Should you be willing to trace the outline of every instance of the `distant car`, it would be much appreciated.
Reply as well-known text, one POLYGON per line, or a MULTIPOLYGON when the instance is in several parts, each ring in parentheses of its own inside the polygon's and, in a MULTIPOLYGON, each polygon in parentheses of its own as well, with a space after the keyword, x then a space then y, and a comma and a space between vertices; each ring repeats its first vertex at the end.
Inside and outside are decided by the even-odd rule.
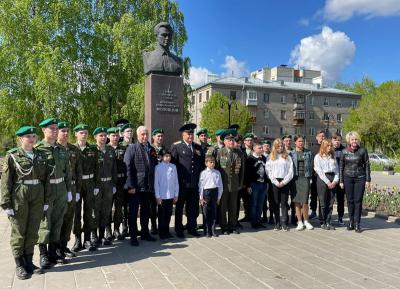
POLYGON ((385 165, 394 165, 396 164, 396 160, 392 159, 381 153, 369 153, 369 159, 371 163, 373 163, 385 165))

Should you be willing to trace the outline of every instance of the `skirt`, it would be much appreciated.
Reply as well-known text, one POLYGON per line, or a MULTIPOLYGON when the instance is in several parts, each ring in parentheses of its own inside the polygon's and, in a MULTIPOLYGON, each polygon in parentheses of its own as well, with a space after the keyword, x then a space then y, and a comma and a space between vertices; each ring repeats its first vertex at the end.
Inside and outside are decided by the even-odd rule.
POLYGON ((310 187, 310 179, 305 177, 297 177, 297 179, 295 181, 295 196, 293 200, 294 203, 307 204, 309 199, 310 187))

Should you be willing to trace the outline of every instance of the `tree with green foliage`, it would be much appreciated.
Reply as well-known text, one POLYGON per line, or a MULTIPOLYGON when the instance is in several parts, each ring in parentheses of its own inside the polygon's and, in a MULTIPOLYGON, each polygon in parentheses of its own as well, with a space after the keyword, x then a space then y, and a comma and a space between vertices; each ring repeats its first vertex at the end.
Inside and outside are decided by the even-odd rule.
MULTIPOLYGON (((229 120, 228 117, 228 97, 219 92, 215 92, 206 103, 201 110, 201 128, 207 128, 210 136, 214 135, 216 130, 223 128, 227 128, 229 120)), ((237 102, 231 106, 231 122, 240 125, 239 132, 242 135, 248 132, 251 127, 251 115, 249 111, 246 106, 243 105, 239 102, 237 102)))
MULTIPOLYGON (((111 125, 111 120, 121 117, 127 117, 135 126, 143 122, 144 107, 144 76, 142 60, 142 53, 146 50, 153 50, 155 39, 153 29, 158 22, 168 21, 175 31, 172 46, 173 53, 182 57, 183 46, 187 40, 183 16, 176 2, 165 0, 103 0, 99 1, 85 0, 0 0, 0 82, 0 134, 12 137, 19 126, 27 123, 36 124, 45 117, 55 116, 71 123, 85 122, 92 128, 101 125, 111 125)), ((185 77, 191 61, 185 57, 185 77)))

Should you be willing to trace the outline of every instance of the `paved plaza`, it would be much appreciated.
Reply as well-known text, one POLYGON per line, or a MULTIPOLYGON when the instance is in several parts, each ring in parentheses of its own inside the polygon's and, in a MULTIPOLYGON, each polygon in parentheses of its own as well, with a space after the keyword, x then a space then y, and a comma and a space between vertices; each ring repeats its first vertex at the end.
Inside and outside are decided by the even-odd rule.
MULTIPOLYGON (((152 288, 156 289, 173 288, 221 288, 316 288, 400 288, 400 234, 399 225, 369 216, 364 217, 362 223, 365 230, 362 234, 346 231, 343 226, 335 231, 324 231, 318 228, 312 231, 296 232, 293 227, 289 232, 274 232, 270 226, 264 231, 255 231, 246 226, 240 235, 219 236, 218 238, 188 238, 183 241, 177 239, 166 242, 140 242, 140 247, 131 247, 128 241, 116 241, 111 247, 103 247, 92 253, 82 251, 66 265, 54 267, 45 274, 23 281, 16 279, 14 262, 9 247, 10 226, 4 212, 0 212, 0 230, 1 234, 0 257, 0 288, 67 289, 71 288, 88 289, 98 289, 102 288, 117 289, 152 288)), ((38 251, 34 257, 38 262, 38 251)))

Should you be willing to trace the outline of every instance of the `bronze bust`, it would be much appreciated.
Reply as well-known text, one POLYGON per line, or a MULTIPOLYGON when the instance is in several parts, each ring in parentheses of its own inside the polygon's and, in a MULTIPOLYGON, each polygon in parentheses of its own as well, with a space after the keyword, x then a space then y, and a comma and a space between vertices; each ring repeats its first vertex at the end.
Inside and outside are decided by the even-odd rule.
POLYGON ((152 51, 143 53, 143 57, 144 71, 146 75, 153 73, 160 74, 175 75, 182 76, 182 60, 177 56, 171 53, 169 49, 172 40, 173 32, 172 28, 169 23, 165 22, 160 22, 155 26, 154 31, 157 41, 155 49, 152 51))

